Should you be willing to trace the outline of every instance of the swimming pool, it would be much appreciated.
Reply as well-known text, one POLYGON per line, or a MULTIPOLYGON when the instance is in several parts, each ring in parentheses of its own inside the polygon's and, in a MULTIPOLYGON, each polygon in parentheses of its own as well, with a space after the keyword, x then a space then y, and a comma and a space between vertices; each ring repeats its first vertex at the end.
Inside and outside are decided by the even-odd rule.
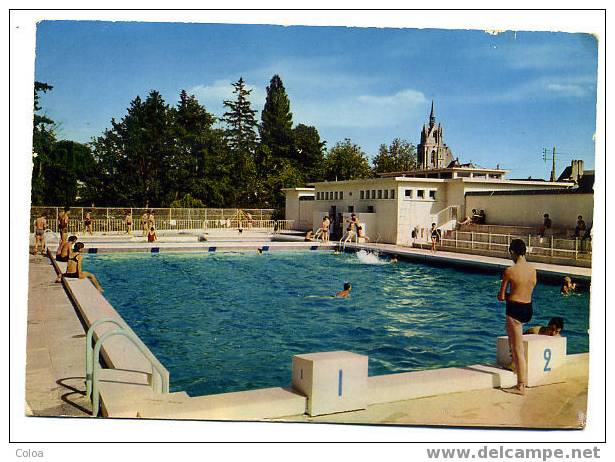
MULTIPOLYGON (((152 254, 130 253, 87 255, 85 262, 86 269, 95 273, 105 289, 105 296, 170 372, 172 391, 184 390, 192 396, 290 384, 292 355, 335 350, 346 350, 369 355, 369 375, 495 362, 495 336, 504 334, 504 305, 495 298, 500 283, 498 275, 477 273, 405 262, 390 264, 386 259, 349 253, 337 254, 324 251, 288 251, 270 253, 152 254), (349 299, 337 299, 332 297, 348 280, 354 285, 349 299)), ((559 294, 559 286, 539 284, 534 293, 535 316, 529 325, 545 324, 551 316, 563 316, 566 322, 564 333, 568 338, 568 353, 588 352, 589 295, 585 293, 564 297, 559 294)))

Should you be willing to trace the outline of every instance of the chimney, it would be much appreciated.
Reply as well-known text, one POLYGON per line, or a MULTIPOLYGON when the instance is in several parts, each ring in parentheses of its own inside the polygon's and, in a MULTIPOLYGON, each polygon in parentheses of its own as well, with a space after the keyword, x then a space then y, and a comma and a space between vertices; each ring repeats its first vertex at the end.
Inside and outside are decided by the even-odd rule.
POLYGON ((571 178, 574 182, 578 184, 580 179, 583 175, 584 160, 572 160, 571 167, 571 178))

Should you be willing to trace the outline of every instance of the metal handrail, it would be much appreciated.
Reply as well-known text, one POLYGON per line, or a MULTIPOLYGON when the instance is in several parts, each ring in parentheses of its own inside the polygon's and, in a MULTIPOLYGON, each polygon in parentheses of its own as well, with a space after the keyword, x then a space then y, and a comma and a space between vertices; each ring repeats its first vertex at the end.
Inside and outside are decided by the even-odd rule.
MULTIPOLYGON (((148 349, 140 343, 138 338, 134 333, 123 327, 116 321, 110 318, 105 318, 96 321, 90 328, 86 336, 91 348, 91 340, 94 328, 104 322, 110 322, 120 326, 120 328, 104 333, 97 341, 92 352, 91 358, 91 362, 86 362, 86 369, 90 364, 91 370, 90 375, 91 381, 92 416, 97 416, 99 411, 100 403, 100 395, 98 383, 98 375, 100 355, 100 351, 104 343, 108 338, 119 335, 123 336, 132 342, 145 357, 149 362, 152 367, 152 387, 154 392, 159 393, 169 393, 169 385, 168 380, 163 372, 163 368, 158 361, 148 349)), ((87 383, 88 375, 86 370, 86 389, 87 383)))
POLYGON ((118 321, 114 319, 110 318, 103 318, 95 321, 89 328, 86 335, 86 395, 89 399, 91 397, 92 385, 93 359, 93 351, 92 340, 95 328, 104 323, 111 323, 123 329, 123 325, 118 321))
MULTIPOLYGON (((528 254, 538 254, 533 249, 551 253, 552 257, 554 252, 563 253, 569 253, 574 254, 574 259, 578 259, 580 252, 578 238, 572 239, 554 239, 552 236, 549 240, 550 245, 547 248, 539 245, 532 245, 532 240, 540 237, 530 235, 526 236, 517 236, 508 234, 485 233, 466 231, 461 231, 453 230, 454 238, 444 237, 441 240, 442 244, 449 242, 453 244, 456 249, 461 244, 469 244, 472 250, 477 246, 488 246, 488 250, 492 250, 492 247, 501 247, 508 248, 511 238, 519 237, 520 238, 527 238, 528 243, 527 248, 528 254), (555 241, 565 241, 574 245, 574 249, 568 249, 555 246, 555 241), (507 244, 502 243, 493 242, 492 237, 507 238, 507 244), (465 234, 469 234, 470 240, 460 238, 458 233, 465 234), (479 236, 488 236, 488 240, 484 241, 474 239, 479 236)), ((591 254, 591 250, 584 250, 584 253, 591 254)))

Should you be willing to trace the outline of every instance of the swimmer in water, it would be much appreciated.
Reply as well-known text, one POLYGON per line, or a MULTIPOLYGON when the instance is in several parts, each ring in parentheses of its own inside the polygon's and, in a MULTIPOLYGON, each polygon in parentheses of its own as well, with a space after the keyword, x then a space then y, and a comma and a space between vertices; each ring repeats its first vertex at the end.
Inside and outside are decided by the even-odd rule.
POLYGON ((343 287, 343 290, 336 293, 335 297, 338 298, 344 298, 348 297, 352 288, 352 287, 351 283, 347 282, 346 282, 343 287))
POLYGON ((576 283, 573 283, 570 277, 566 276, 567 277, 564 277, 562 286, 559 292, 563 295, 568 295, 576 290, 576 283))
POLYGON ((393 255, 390 259, 390 263, 398 263, 398 259, 397 255, 393 255))

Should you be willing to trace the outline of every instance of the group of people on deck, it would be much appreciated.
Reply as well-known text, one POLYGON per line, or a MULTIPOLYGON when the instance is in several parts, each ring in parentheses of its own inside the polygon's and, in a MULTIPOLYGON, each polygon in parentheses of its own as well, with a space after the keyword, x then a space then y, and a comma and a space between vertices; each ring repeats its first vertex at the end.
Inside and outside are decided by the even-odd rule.
MULTIPOLYGON (((55 257, 56 262, 63 262, 67 264, 66 271, 58 276, 56 282, 61 282, 63 278, 90 279, 96 288, 102 292, 103 290, 95 276, 88 272, 83 270, 83 265, 81 253, 85 246, 82 242, 78 242, 78 238, 74 235, 68 236, 68 232, 69 216, 70 210, 67 208, 59 212, 58 217, 59 241, 55 257)), ((34 220, 34 227, 35 241, 34 252, 36 255, 40 244, 42 254, 46 254, 47 250, 44 236, 47 229, 47 218, 41 215, 34 220)), ((91 232, 91 217, 89 212, 84 219, 85 230, 91 232)))

